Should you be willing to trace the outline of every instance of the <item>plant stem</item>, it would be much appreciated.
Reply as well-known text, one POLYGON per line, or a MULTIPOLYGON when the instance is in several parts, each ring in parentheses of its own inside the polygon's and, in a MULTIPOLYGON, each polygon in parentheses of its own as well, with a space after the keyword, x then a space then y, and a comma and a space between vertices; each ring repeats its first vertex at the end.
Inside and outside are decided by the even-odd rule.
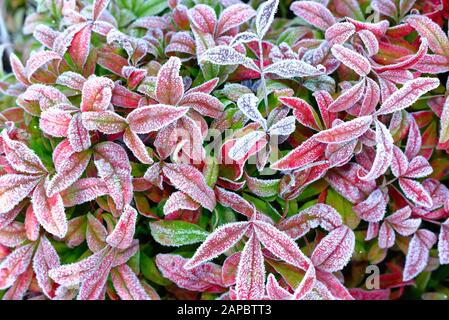
POLYGON ((259 50, 260 65, 261 77, 261 83, 264 95, 264 99, 266 116, 268 116, 268 102, 267 91, 264 73, 264 62, 263 51, 262 40, 260 39, 258 40, 259 50))

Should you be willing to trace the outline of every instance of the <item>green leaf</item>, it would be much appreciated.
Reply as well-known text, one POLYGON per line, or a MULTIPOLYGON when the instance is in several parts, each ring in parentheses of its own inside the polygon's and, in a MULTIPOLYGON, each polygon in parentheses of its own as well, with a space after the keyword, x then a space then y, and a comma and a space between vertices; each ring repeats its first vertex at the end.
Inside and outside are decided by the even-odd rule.
POLYGON ((283 277, 283 279, 293 288, 297 288, 301 282, 304 276, 304 271, 289 264, 268 259, 265 260, 283 277))
POLYGON ((200 227, 194 224, 188 222, 177 220, 161 220, 154 222, 150 223, 151 234, 156 241, 161 244, 167 246, 179 246, 191 244, 201 242, 205 240, 209 233, 200 227))
POLYGON ((344 224, 345 224, 352 229, 354 229, 359 225, 360 219, 353 210, 353 204, 344 198, 338 193, 329 187, 326 199, 326 204, 331 206, 338 211, 342 218, 344 224))
POLYGON ((140 255, 140 268, 141 272, 147 280, 149 280, 157 284, 162 286, 166 286, 171 284, 171 281, 167 280, 168 279, 164 278, 158 269, 155 262, 153 258, 148 257, 145 253, 141 252, 140 255))

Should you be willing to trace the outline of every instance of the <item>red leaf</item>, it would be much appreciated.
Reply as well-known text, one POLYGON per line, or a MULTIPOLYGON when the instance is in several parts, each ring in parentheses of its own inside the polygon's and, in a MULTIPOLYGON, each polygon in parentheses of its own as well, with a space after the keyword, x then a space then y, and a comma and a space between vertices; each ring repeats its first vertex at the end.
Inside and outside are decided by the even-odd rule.
POLYGON ((233 210, 242 214, 248 217, 248 218, 252 217, 255 212, 255 208, 252 204, 236 193, 231 192, 226 190, 219 187, 215 187, 215 194, 219 203, 225 207, 229 207, 233 210))
POLYGON ((237 298, 240 300, 258 300, 262 298, 264 294, 265 272, 264 259, 259 240, 253 231, 252 235, 247 242, 242 252, 237 272, 236 287, 237 298))
POLYGON ((395 92, 386 99, 381 106, 381 108, 375 113, 378 115, 382 115, 391 113, 400 110, 404 109, 414 104, 418 99, 421 96, 427 92, 436 88, 439 86, 440 82, 437 78, 426 78, 418 78, 405 83, 403 87, 395 92))
POLYGON ((24 143, 10 139, 10 138, 5 128, 1 135, 3 142, 3 148, 7 159, 11 167, 20 172, 28 173, 33 174, 43 174, 47 172, 46 168, 45 168, 40 159, 33 150, 27 147, 24 143))
POLYGON ((33 210, 37 219, 44 229, 50 233, 60 238, 64 237, 67 232, 67 219, 65 213, 62 197, 58 194, 48 197, 46 193, 46 190, 48 186, 48 180, 38 183, 33 193, 32 198, 33 210))
POLYGON ((2 290, 7 288, 14 284, 16 280, 21 274, 25 272, 30 264, 33 253, 35 247, 35 243, 30 243, 25 245, 24 245, 17 248, 12 252, 4 259, 0 263, 0 289, 2 290))
POLYGON ((0 213, 4 214, 5 213, 11 210, 26 197, 27 197, 41 179, 41 177, 31 176, 16 174, 7 174, 0 176, 0 213))
POLYGON ((386 212, 387 202, 383 193, 380 189, 377 189, 371 193, 367 199, 353 207, 354 212, 361 218, 366 221, 371 222, 376 222, 382 220, 386 212))
POLYGON ((156 92, 156 97, 159 103, 176 106, 181 99, 184 93, 184 85, 182 79, 179 75, 179 71, 181 63, 180 59, 176 57, 170 57, 170 59, 160 68, 158 73, 155 92, 156 92))
POLYGON ((175 107, 167 105, 157 104, 138 108, 133 111, 128 115, 127 120, 132 131, 139 134, 146 133, 159 130, 165 127, 171 123, 175 121, 184 116, 189 109, 185 107, 175 107))
POLYGON ((326 147, 326 145, 317 141, 315 138, 316 135, 311 137, 300 145, 287 154, 287 155, 271 165, 270 169, 281 170, 291 170, 306 166, 312 163, 317 159, 323 155, 326 147))
POLYGON ((167 201, 164 206, 163 210, 165 215, 168 215, 179 210, 196 210, 201 207, 200 206, 197 202, 193 201, 190 197, 181 191, 177 191, 172 193, 167 200, 167 201))
POLYGON ((406 257, 406 261, 403 273, 403 281, 408 281, 412 279, 422 272, 428 263, 429 253, 430 250, 437 241, 435 234, 425 229, 421 229, 416 232, 409 244, 408 252, 406 257))
POLYGON ((145 145, 136 133, 135 133, 128 128, 124 131, 123 140, 126 145, 133 153, 136 158, 141 162, 147 164, 152 164, 153 162, 152 158, 151 158, 145 145))
POLYGON ((423 38, 427 39, 429 46, 434 53, 445 56, 449 56, 449 39, 441 28, 440 26, 439 26, 429 18, 423 15, 412 15, 406 18, 406 22, 414 28, 419 34, 423 38))
POLYGON ((332 207, 325 204, 318 203, 299 212, 295 215, 279 223, 279 229, 284 232, 293 239, 297 239, 305 235, 312 228, 319 226, 328 231, 330 231, 342 225, 342 220, 340 214, 332 207))
POLYGON ((120 218, 111 234, 106 238, 106 242, 113 247, 123 250, 127 248, 131 245, 134 235, 135 231, 135 227, 137 216, 137 211, 129 205, 126 205, 120 217, 120 218))
POLYGON ((291 4, 290 8, 295 14, 309 23, 314 26, 322 30, 326 30, 327 29, 336 23, 336 21, 332 13, 324 6, 320 3, 311 1, 296 1, 291 4))
POLYGON ((88 130, 84 127, 81 116, 81 113, 77 113, 73 115, 68 128, 68 139, 73 150, 77 152, 80 152, 87 149, 91 146, 91 142, 88 130))
POLYGON ((399 184, 402 190, 406 196, 418 205, 427 208, 431 208, 433 204, 431 197, 428 193, 419 182, 410 179, 404 178, 399 178, 399 184))
POLYGON ((371 69, 371 65, 369 61, 365 57, 360 54, 341 45, 335 43, 331 49, 333 55, 341 62, 356 73, 361 76, 365 76, 370 73, 371 69))
POLYGON ((335 44, 343 44, 355 33, 355 29, 354 25, 348 22, 341 22, 333 25, 327 29, 326 29, 325 33, 325 37, 327 41, 329 41, 332 45, 335 44))
POLYGON ((311 258, 314 265, 321 270, 327 272, 334 272, 342 269, 349 261, 354 250, 355 242, 355 237, 353 231, 346 226, 343 225, 333 230, 325 237, 324 237, 316 247, 311 258))
POLYGON ((317 141, 324 143, 341 143, 356 139, 365 133, 369 128, 373 120, 373 116, 363 116, 350 121, 339 124, 331 128, 320 132, 314 136, 317 141))
POLYGON ((74 33, 70 43, 70 48, 69 46, 68 51, 72 59, 72 60, 79 69, 83 69, 88 57, 90 50, 91 35, 92 29, 92 24, 86 23, 83 27, 74 33))
POLYGON ((99 177, 102 178, 109 192, 109 196, 111 196, 118 210, 120 210, 132 200, 132 191, 131 168, 129 160, 125 151, 122 147, 117 144, 110 142, 104 142, 96 145, 94 148, 95 153, 94 158, 94 163, 97 168, 99 177))
POLYGON ((56 287, 52 279, 48 275, 49 270, 56 268, 60 266, 60 262, 59 257, 56 251, 48 239, 44 235, 40 240, 39 245, 34 256, 33 261, 33 268, 39 286, 47 297, 51 299, 55 296, 55 291, 56 287))
POLYGON ((336 100, 331 103, 328 107, 328 111, 333 113, 346 110, 348 109, 358 102, 363 96, 365 89, 366 83, 365 79, 361 79, 358 83, 351 87, 342 91, 336 100))
POLYGON ((102 196, 108 193, 107 187, 102 179, 98 178, 85 178, 79 180, 75 182, 69 187, 63 191, 62 190, 61 194, 63 201, 65 207, 71 207, 89 201, 93 200, 98 197, 102 196))
POLYGON ((194 92, 185 95, 179 103, 179 105, 185 107, 192 108, 202 114, 209 117, 219 119, 223 113, 224 105, 218 99, 208 94, 200 92, 194 92))
POLYGON ((101 222, 91 214, 89 212, 87 215, 86 237, 86 241, 89 248, 92 252, 96 252, 100 251, 105 248, 106 244, 107 231, 102 222, 101 222))
POLYGON ((359 174, 359 178, 364 181, 373 180, 377 178, 381 175, 387 170, 391 163, 393 155, 393 139, 390 132, 385 126, 385 125, 377 120, 375 120, 376 130, 376 155, 371 168, 369 172, 363 176, 359 174))
POLYGON ((285 233, 268 223, 259 220, 253 222, 254 230, 258 238, 265 248, 273 254, 286 262, 304 270, 308 269, 310 265, 310 261, 299 249, 296 243, 285 233))
POLYGON ((213 210, 216 204, 214 191, 206 184, 203 174, 194 167, 186 164, 172 164, 166 163, 162 169, 164 174, 177 189, 181 190, 203 206, 211 211, 213 210))
POLYGON ((184 265, 184 268, 188 270, 192 269, 207 261, 212 259, 218 256, 232 247, 240 240, 249 228, 249 224, 246 222, 236 222, 223 225, 218 228, 211 234, 206 239, 197 250, 193 257, 184 265))
POLYGON ((221 35, 230 30, 246 22, 251 19, 255 15, 255 11, 248 5, 241 3, 236 3, 226 8, 221 14, 216 27, 216 34, 221 35))
POLYGON ((146 292, 144 288, 136 275, 128 265, 123 264, 119 266, 112 269, 111 276, 114 287, 117 293, 122 300, 152 300, 146 292))
POLYGON ((72 118, 69 112, 56 108, 51 108, 43 112, 42 111, 39 121, 39 126, 42 131, 52 136, 57 137, 66 137, 68 133, 68 130, 71 119, 72 118))
POLYGON ((92 131, 97 130, 103 133, 108 134, 114 134, 119 133, 124 131, 127 125, 126 121, 124 118, 112 111, 106 110, 108 111, 100 111, 82 112, 82 121, 85 128, 92 131))
POLYGON ((217 22, 217 19, 214 10, 209 6, 203 4, 199 4, 189 10, 189 16, 190 20, 194 27, 203 33, 214 35, 217 22))
POLYGON ((438 243, 438 247, 439 259, 441 264, 449 264, 449 219, 444 222, 441 226, 438 243))
POLYGON ((318 131, 321 129, 321 125, 319 121, 319 117, 315 111, 307 102, 300 98, 294 97, 278 97, 279 101, 283 104, 293 109, 293 113, 297 120, 303 125, 310 128, 318 131))
POLYGON ((47 187, 47 195, 51 197, 72 185, 80 178, 87 166, 90 160, 91 156, 91 151, 82 151, 84 152, 74 153, 68 157, 64 163, 58 168, 58 172, 50 181, 47 187))
POLYGON ((80 107, 82 111, 105 111, 108 107, 111 101, 112 95, 112 90, 114 87, 114 83, 109 79, 105 77, 98 77, 92 74, 87 80, 84 84, 82 90, 82 97, 80 107))

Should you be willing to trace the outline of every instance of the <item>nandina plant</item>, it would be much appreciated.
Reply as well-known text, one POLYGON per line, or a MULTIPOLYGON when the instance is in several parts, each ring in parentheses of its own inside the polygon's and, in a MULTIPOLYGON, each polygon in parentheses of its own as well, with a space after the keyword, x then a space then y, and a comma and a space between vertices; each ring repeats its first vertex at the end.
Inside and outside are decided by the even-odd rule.
POLYGON ((445 185, 449 174, 449 44, 448 31, 449 5, 448 1, 406 0, 257 1, 197 0, 77 1, 47 0, 21 4, 6 2, 4 10, 14 17, 0 24, 4 36, 0 107, 0 296, 4 299, 107 299, 111 300, 188 299, 272 299, 295 300, 328 299, 449 299, 449 188, 445 185))

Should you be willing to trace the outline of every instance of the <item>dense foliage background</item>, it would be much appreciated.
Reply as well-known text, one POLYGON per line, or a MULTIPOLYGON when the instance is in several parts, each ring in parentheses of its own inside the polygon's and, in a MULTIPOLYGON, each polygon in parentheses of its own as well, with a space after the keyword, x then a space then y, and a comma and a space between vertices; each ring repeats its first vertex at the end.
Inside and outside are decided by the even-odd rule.
POLYGON ((10 299, 449 299, 449 190, 446 185, 449 172, 449 45, 448 32, 449 2, 442 0, 318 0, 314 1, 164 0, 75 0, 0 1, 0 54, 2 61, 0 72, 0 298, 10 299))

